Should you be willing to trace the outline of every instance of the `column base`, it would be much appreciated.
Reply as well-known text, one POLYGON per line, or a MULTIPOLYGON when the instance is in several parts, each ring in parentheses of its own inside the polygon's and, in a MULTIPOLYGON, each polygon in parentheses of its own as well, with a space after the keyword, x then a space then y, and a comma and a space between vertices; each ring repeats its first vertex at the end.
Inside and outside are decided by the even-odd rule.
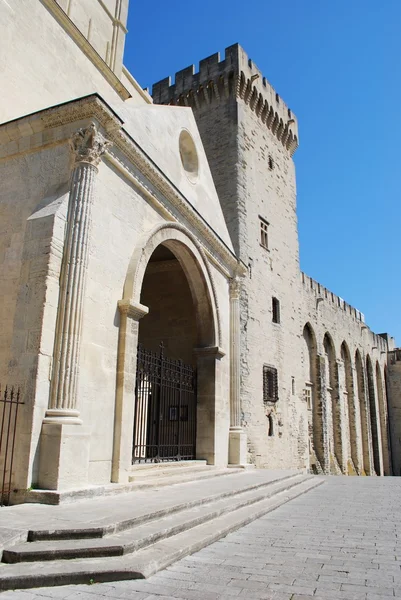
POLYGON ((53 423, 75 425, 82 425, 82 421, 79 417, 79 411, 74 409, 48 409, 43 420, 43 424, 53 423))
POLYGON ((63 490, 76 489, 86 486, 88 482, 89 456, 89 448, 90 434, 89 429, 81 427, 76 424, 63 424, 56 422, 44 422, 42 426, 40 445, 39 472, 38 484, 41 489, 54 490, 63 490))
POLYGON ((241 427, 234 427, 230 428, 229 435, 229 466, 247 466, 247 436, 241 427))

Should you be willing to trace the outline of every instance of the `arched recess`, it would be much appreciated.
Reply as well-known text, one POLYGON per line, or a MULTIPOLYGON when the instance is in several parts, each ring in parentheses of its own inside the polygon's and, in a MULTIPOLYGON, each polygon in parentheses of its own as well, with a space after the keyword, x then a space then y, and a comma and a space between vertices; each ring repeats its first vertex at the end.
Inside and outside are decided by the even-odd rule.
POLYGON ((151 257, 156 248, 163 243, 177 258, 186 276, 191 292, 196 311, 200 337, 200 345, 205 346, 212 344, 221 345, 221 330, 218 305, 215 289, 207 259, 202 248, 193 235, 183 225, 172 223, 160 223, 149 232, 142 235, 139 239, 130 262, 124 286, 123 299, 129 299, 134 303, 139 303, 144 275, 151 257))
POLYGON ((343 455, 341 431, 342 422, 341 413, 341 404, 338 395, 338 376, 335 349, 333 341, 329 333, 326 333, 323 340, 323 345, 326 357, 326 379, 327 399, 331 406, 332 418, 332 431, 331 442, 333 446, 330 450, 331 467, 334 472, 339 468, 341 472, 345 471, 343 463, 343 455))
POLYGON ((371 474, 369 444, 369 434, 368 432, 369 422, 367 406, 367 400, 363 364, 359 350, 357 350, 355 354, 355 363, 357 379, 357 393, 360 407, 361 429, 362 438, 363 466, 364 472, 367 476, 371 474))
POLYGON ((317 376, 318 367, 317 346, 315 334, 311 325, 308 322, 303 329, 303 366, 305 386, 304 389, 304 398, 307 404, 308 416, 309 447, 310 463, 312 471, 317 472, 323 472, 325 463, 324 448, 324 425, 322 404, 322 400, 319 394, 317 376))
POLYGON ((380 366, 378 361, 376 361, 376 381, 378 398, 378 402, 380 421, 381 437, 384 475, 390 475, 389 446, 388 417, 386 394, 386 390, 383 384, 383 378, 381 372, 380 366))
MULTIPOLYGON (((141 303, 141 296, 150 271, 160 259, 176 262, 179 270, 183 273, 193 306, 193 313, 196 324, 193 328, 194 346, 193 350, 194 362, 197 372, 197 396, 196 457, 208 460, 208 464, 227 464, 229 417, 228 399, 222 388, 225 384, 219 361, 225 355, 220 347, 221 331, 217 298, 209 266, 204 252, 192 234, 179 224, 161 223, 139 239, 130 262, 124 287, 123 299, 119 301, 120 327, 117 372, 117 384, 112 481, 127 482, 131 468, 134 418, 136 369, 137 351, 141 319, 150 314, 149 308, 141 303)), ((173 410, 170 420, 177 419, 173 410)), ((163 310, 163 306, 159 303, 158 310, 163 310)), ((184 329, 177 326, 178 333, 184 329)), ((144 297, 150 297, 147 291, 144 297)), ((149 326, 147 335, 149 340, 149 326)))
POLYGON ((379 423, 376 410, 375 391, 374 374, 371 360, 369 355, 367 355, 366 360, 367 381, 368 385, 368 392, 370 415, 370 421, 372 441, 373 459, 374 470, 377 475, 381 475, 380 460, 380 450, 379 445, 380 435, 378 427, 379 427, 379 423))
POLYGON ((343 362, 345 379, 346 405, 348 409, 348 427, 350 450, 350 456, 355 470, 359 475, 361 465, 359 464, 358 447, 358 439, 357 416, 353 380, 351 358, 348 346, 344 340, 341 346, 341 358, 343 362))

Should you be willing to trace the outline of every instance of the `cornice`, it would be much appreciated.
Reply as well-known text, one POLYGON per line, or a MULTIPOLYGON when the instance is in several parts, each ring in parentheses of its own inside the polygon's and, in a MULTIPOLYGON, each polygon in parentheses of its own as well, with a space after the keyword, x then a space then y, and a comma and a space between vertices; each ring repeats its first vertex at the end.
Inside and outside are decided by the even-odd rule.
MULTIPOLYGON (((51 13, 83 52, 91 61, 101 73, 107 81, 123 100, 128 100, 131 96, 129 92, 121 82, 117 76, 97 52, 86 38, 55 0, 39 0, 51 13)), ((121 27, 122 25, 119 21, 121 27)))

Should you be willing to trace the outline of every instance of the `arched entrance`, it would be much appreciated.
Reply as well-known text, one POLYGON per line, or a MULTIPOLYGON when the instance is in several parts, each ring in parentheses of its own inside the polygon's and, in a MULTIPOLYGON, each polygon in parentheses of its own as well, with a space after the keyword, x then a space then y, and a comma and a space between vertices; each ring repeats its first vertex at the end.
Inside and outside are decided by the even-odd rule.
MULTIPOLYGON (((354 393, 353 378, 350 352, 348 346, 344 340, 341 346, 341 356, 344 372, 345 398, 345 404, 348 414, 349 447, 352 465, 355 469, 356 473, 360 474, 361 467, 359 463, 358 448, 358 439, 357 416, 354 393)), ((349 469, 349 474, 352 473, 349 469)))
POLYGON ((175 254, 165 244, 160 244, 154 251, 150 258, 143 278, 140 303, 148 307, 150 311, 140 320, 135 393, 135 412, 133 442, 133 462, 157 462, 169 460, 187 460, 196 458, 196 412, 197 404, 196 381, 196 356, 194 352, 198 345, 198 329, 196 319, 196 311, 186 276, 175 254))
POLYGON ((120 322, 112 481, 127 482, 132 463, 138 460, 161 460, 193 457, 205 459, 211 464, 227 464, 229 421, 228 393, 222 393, 229 386, 225 377, 226 369, 219 365, 224 354, 220 347, 221 332, 218 308, 211 272, 202 248, 186 228, 178 224, 161 223, 139 240, 131 259, 124 288, 123 300, 119 301, 120 322))
POLYGON ((338 397, 338 378, 336 358, 334 344, 330 335, 326 333, 323 341, 323 345, 326 357, 326 378, 327 400, 328 404, 331 408, 332 417, 331 421, 330 452, 330 456, 331 470, 336 471, 344 472, 341 427, 342 423, 341 412, 341 404, 338 397))
POLYGON ((383 380, 380 366, 378 361, 376 361, 376 381, 378 398, 379 416, 381 435, 381 442, 383 461, 383 467, 384 475, 390 475, 389 452, 388 429, 388 418, 386 396, 386 390, 383 384, 383 380))
POLYGON ((359 350, 356 350, 355 357, 357 388, 360 410, 363 459, 363 467, 365 475, 370 475, 371 473, 369 448, 368 419, 367 402, 366 397, 365 380, 362 359, 359 350))
POLYGON ((370 414, 370 419, 372 439, 374 471, 377 475, 381 475, 380 462, 379 435, 379 429, 378 431, 379 424, 376 410, 375 389, 373 368, 369 354, 366 359, 366 363, 368 387, 368 391, 370 414))
POLYGON ((303 329, 303 359, 305 384, 304 391, 304 397, 306 402, 308 413, 309 449, 311 470, 314 472, 319 473, 323 472, 325 466, 324 447, 324 434, 323 411, 322 402, 319 393, 317 381, 317 347, 315 335, 310 324, 308 322, 303 329))

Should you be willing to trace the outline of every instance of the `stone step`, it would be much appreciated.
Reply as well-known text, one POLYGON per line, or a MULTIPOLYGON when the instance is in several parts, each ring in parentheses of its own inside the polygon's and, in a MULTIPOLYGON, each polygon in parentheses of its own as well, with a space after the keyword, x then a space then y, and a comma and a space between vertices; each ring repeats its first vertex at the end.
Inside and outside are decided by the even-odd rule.
POLYGON ((252 504, 224 514, 177 534, 159 541, 146 548, 124 556, 67 560, 57 560, 46 562, 31 562, 12 564, 0 563, 0 590, 19 589, 44 586, 97 582, 114 581, 126 579, 146 578, 183 557, 195 552, 241 527, 277 508, 287 502, 305 493, 324 482, 323 478, 303 476, 297 485, 252 504))
POLYGON ((234 472, 240 472, 242 469, 228 468, 221 468, 209 466, 194 468, 181 468, 176 470, 164 471, 154 476, 150 473, 138 477, 133 472, 129 477, 129 481, 135 484, 135 489, 145 489, 154 487, 175 485, 182 483, 215 477, 230 475, 234 472))
POLYGON ((3 552, 3 562, 10 563, 82 558, 113 556, 119 556, 137 551, 158 541, 172 536, 216 518, 223 514, 254 504, 290 489, 305 480, 305 476, 300 475, 266 486, 209 502, 196 507, 192 507, 167 515, 160 519, 154 519, 122 532, 101 539, 67 540, 57 540, 34 542, 27 542, 16 545, 3 552))
POLYGON ((141 483, 150 480, 155 480, 159 481, 161 478, 175 476, 181 476, 189 473, 196 476, 200 473, 208 472, 213 473, 216 468, 205 463, 203 464, 186 464, 178 463, 177 466, 169 466, 168 463, 163 467, 156 468, 141 468, 138 466, 133 466, 129 476, 129 481, 141 483))
POLYGON ((187 461, 171 461, 147 463, 134 463, 132 466, 132 471, 139 471, 143 470, 148 471, 155 471, 167 469, 177 469, 189 467, 197 468, 198 467, 202 467, 207 465, 207 460, 189 460, 187 461))
MULTIPOLYGON (((233 475, 232 479, 213 478, 207 488, 206 484, 199 489, 199 482, 196 482, 185 490, 190 499, 177 503, 177 497, 175 493, 172 499, 161 508, 155 510, 145 506, 136 516, 123 519, 113 518, 109 524, 103 524, 96 527, 77 524, 75 528, 65 527, 46 529, 32 529, 28 531, 26 539, 30 542, 38 541, 98 538, 115 534, 137 526, 190 508, 194 508, 226 498, 232 498, 254 490, 262 489, 267 490, 273 485, 280 482, 285 482, 299 476, 298 472, 290 471, 283 475, 279 470, 272 477, 259 479, 262 472, 247 473, 241 469, 240 474, 231 469, 233 475)), ((138 503, 138 495, 134 499, 131 495, 130 501, 138 503)), ((182 489, 179 493, 180 499, 184 495, 182 489)), ((128 514, 132 514, 133 510, 129 509, 128 514)), ((185 486, 189 486, 188 482, 185 486)))

